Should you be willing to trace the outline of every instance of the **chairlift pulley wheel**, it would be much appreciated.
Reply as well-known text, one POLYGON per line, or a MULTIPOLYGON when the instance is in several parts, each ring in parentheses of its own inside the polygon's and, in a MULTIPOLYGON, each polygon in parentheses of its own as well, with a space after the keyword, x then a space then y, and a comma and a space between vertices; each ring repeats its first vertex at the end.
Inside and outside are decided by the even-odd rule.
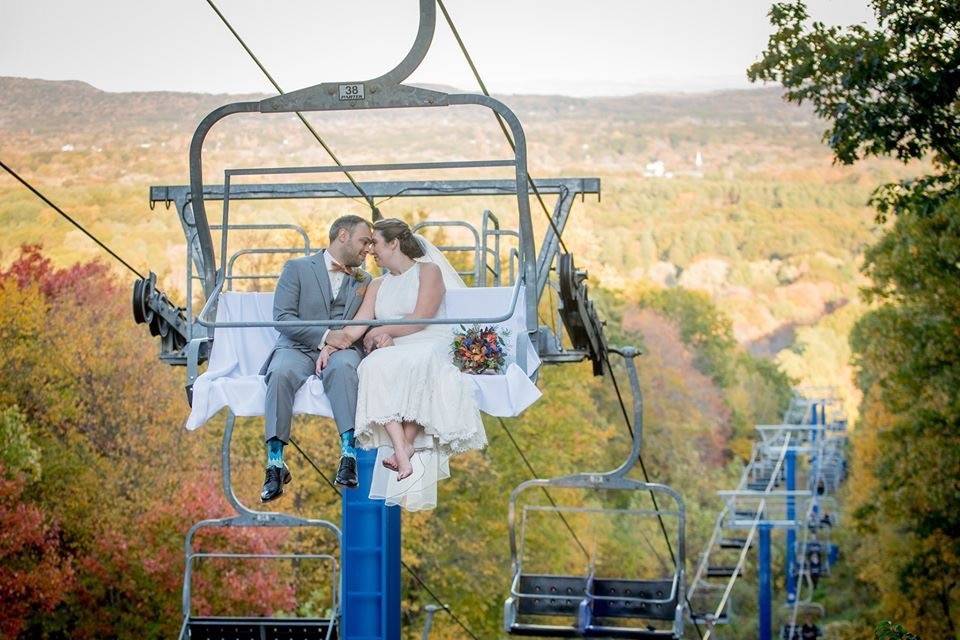
POLYGON ((575 267, 572 254, 568 253, 560 253, 558 261, 558 268, 560 291, 562 298, 573 301, 576 297, 576 288, 586 279, 586 274, 582 272, 578 275, 575 267))
POLYGON ((153 328, 155 317, 155 313, 149 302, 155 290, 156 282, 156 273, 150 272, 149 276, 145 279, 137 279, 134 284, 132 300, 132 307, 134 319, 137 324, 151 324, 151 334, 155 336, 160 332, 154 333, 155 329, 153 328))
POLYGON ((586 352, 593 365, 593 375, 602 375, 604 371, 605 342, 602 323, 599 319, 593 304, 589 299, 585 282, 587 278, 586 272, 577 269, 571 253, 561 253, 558 258, 558 275, 561 306, 561 316, 568 335, 574 348, 586 352))

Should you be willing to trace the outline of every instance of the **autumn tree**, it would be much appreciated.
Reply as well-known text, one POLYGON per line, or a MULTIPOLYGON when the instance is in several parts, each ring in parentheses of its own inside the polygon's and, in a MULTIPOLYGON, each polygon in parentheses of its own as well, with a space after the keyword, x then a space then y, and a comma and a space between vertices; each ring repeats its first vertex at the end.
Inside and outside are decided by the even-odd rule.
MULTIPOLYGON (((183 573, 183 536, 193 521, 230 514, 217 480, 215 432, 188 437, 181 428, 186 414, 178 372, 155 362, 155 345, 146 333, 136 331, 129 317, 128 293, 102 262, 90 262, 57 269, 39 247, 28 245, 0 275, 0 439, 0 595, 5 606, 0 614, 0 633, 3 637, 164 638, 175 636, 181 623, 180 589, 183 573)), ((248 563, 210 580, 198 574, 198 611, 265 613, 294 610, 293 584, 270 565, 248 563)), ((200 537, 199 549, 258 552, 284 545, 284 532, 259 530, 200 537)))
POLYGON ((903 161, 928 160, 933 170, 915 180, 879 186, 873 197, 880 223, 893 216, 881 239, 867 252, 864 270, 873 282, 865 294, 876 306, 857 323, 851 338, 863 394, 862 419, 854 437, 852 505, 860 544, 851 556, 864 580, 878 592, 875 615, 902 620, 924 638, 956 637, 960 620, 960 391, 960 202, 960 5, 939 0, 872 0, 877 26, 834 27, 810 21, 804 2, 776 3, 769 14, 775 31, 762 58, 748 72, 751 79, 780 82, 790 102, 810 102, 829 127, 824 137, 840 163, 850 164, 866 156, 892 156, 903 161))
POLYGON ((28 486, 40 478, 40 451, 33 440, 30 426, 15 406, 0 410, 0 439, 3 443, 0 453, 0 600, 5 604, 0 610, 0 636, 15 637, 25 629, 34 615, 50 613, 60 603, 73 584, 73 567, 61 542, 57 522, 43 507, 27 499, 24 494, 28 486))

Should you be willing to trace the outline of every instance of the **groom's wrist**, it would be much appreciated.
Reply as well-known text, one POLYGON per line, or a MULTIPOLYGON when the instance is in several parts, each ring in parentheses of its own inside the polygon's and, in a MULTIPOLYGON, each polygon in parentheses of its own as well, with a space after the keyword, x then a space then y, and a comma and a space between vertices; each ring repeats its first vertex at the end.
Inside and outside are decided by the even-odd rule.
POLYGON ((326 329, 323 334, 320 342, 317 348, 319 350, 326 346, 326 340, 330 332, 330 329, 326 329))

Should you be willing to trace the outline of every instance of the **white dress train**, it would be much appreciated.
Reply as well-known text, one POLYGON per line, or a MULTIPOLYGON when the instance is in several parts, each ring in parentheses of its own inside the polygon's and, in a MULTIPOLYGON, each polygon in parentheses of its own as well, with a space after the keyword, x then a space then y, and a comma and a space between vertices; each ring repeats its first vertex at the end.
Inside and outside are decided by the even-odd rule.
MULTIPOLYGON (((355 433, 359 446, 364 449, 377 448, 378 452, 370 495, 371 499, 384 499, 388 505, 399 505, 410 511, 433 509, 437 503, 437 482, 450 476, 449 457, 453 454, 486 447, 487 439, 472 387, 453 363, 450 352, 452 333, 450 325, 427 325, 424 330, 394 339, 394 346, 376 349, 362 360, 358 368, 359 384, 355 433), (397 482, 397 473, 382 466, 381 461, 393 453, 391 441, 382 425, 394 421, 414 421, 423 427, 414 443, 416 451, 412 457, 413 475, 397 482)), ((377 293, 375 312, 376 319, 394 319, 412 313, 418 299, 421 263, 417 262, 401 275, 384 275, 377 293)), ((445 313, 441 306, 438 317, 445 313)))

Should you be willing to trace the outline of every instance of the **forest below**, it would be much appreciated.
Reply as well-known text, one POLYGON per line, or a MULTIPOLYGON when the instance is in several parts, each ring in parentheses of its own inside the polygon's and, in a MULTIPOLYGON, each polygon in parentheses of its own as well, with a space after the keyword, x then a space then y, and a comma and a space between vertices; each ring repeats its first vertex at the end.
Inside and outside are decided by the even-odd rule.
MULTIPOLYGON (((821 138, 825 125, 809 110, 784 103, 781 89, 583 99, 537 96, 502 96, 525 125, 532 176, 599 176, 603 197, 576 203, 564 239, 589 277, 612 344, 636 344, 646 404, 644 458, 652 479, 674 486, 687 501, 689 573, 722 505, 715 490, 734 486, 753 440, 753 424, 778 423, 794 386, 833 386, 856 427, 863 399, 849 340, 855 325, 872 307, 860 291, 871 283, 861 271, 866 251, 888 227, 866 203, 877 185, 920 173, 925 165, 873 159, 850 166, 837 165, 821 138)), ((187 434, 182 371, 159 363, 154 340, 131 321, 128 273, 105 261, 99 249, 6 175, 0 184, 0 427, 8 444, 0 458, 0 518, 6 529, 29 520, 31 535, 0 543, 0 593, 21 595, 0 617, 0 634, 14 636, 171 638, 178 629, 183 536, 191 522, 228 513, 219 488, 218 459, 221 418, 187 434), (29 585, 17 584, 18 571, 32 575, 29 585)), ((216 105, 257 96, 103 92, 83 83, 0 78, 0 157, 140 270, 158 272, 160 288, 184 305, 186 249, 175 210, 146 204, 149 186, 185 184, 189 141, 196 123, 216 105)), ((512 488, 531 476, 513 444, 515 439, 541 477, 615 467, 630 445, 609 378, 593 378, 587 363, 546 368, 538 383, 545 397, 521 417, 504 422, 485 418, 490 448, 457 460, 434 512, 404 516, 404 560, 482 638, 498 637, 509 573, 505 502, 512 488)), ((310 119, 345 163, 505 157, 509 150, 490 114, 469 110, 425 114, 398 112, 327 115, 310 119)), ((211 570, 198 576, 199 606, 219 614, 320 613, 331 595, 316 573, 294 568, 277 574, 255 564, 232 572, 211 570)), ((328 164, 321 149, 294 118, 242 116, 222 123, 208 139, 204 177, 220 183, 224 168, 328 164)), ((879 614, 904 614, 895 604, 874 602, 885 561, 867 554, 865 562, 847 561, 819 594, 828 612, 827 639, 870 639, 879 614)), ((319 247, 335 215, 366 212, 360 202, 237 205, 232 222, 296 222, 319 247)), ((294 489, 280 506, 307 515, 339 518, 339 501, 304 457, 291 455, 294 489)), ((263 464, 260 420, 240 419, 234 453, 237 490, 250 503, 258 491, 263 464)), ((383 215, 420 220, 479 219, 485 201, 397 199, 382 204, 383 215)), ((331 421, 303 418, 296 421, 293 435, 319 468, 332 470, 337 455, 331 421)), ((274 532, 203 541, 254 552, 271 546, 327 548, 328 541, 274 532)), ((429 593, 404 573, 404 638, 418 638, 429 593)), ((737 612, 750 621, 756 604, 750 574, 737 593, 737 612)), ((432 638, 462 638, 462 629, 440 614, 432 638)), ((723 629, 723 638, 751 638, 751 623, 723 629)), ((507 198, 494 209, 508 223, 517 216, 507 198)), ((865 491, 855 464, 851 491, 865 491)), ((852 533, 839 527, 841 548, 852 533)), ((534 211, 538 236, 546 226, 534 211)))

